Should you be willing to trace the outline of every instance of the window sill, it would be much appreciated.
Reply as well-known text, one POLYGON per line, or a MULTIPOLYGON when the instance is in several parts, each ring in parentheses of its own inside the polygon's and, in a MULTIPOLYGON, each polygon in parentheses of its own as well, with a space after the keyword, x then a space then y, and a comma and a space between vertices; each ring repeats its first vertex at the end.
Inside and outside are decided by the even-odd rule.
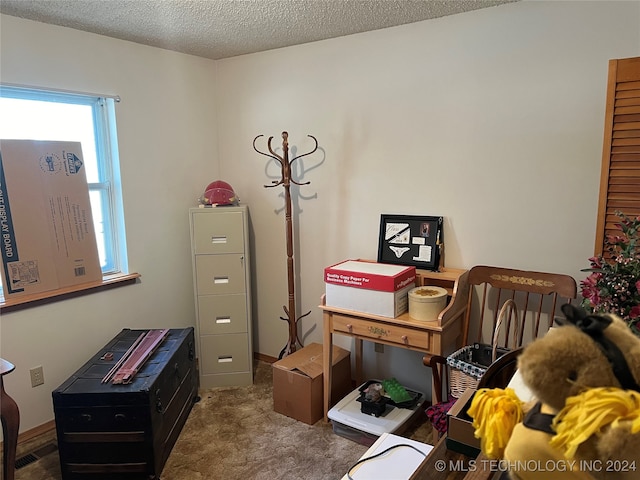
POLYGON ((0 302, 0 314, 8 313, 13 311, 80 296, 117 287, 136 283, 137 279, 141 276, 138 272, 128 274, 116 274, 103 277, 103 281, 78 285, 70 287, 11 298, 3 298, 0 302))

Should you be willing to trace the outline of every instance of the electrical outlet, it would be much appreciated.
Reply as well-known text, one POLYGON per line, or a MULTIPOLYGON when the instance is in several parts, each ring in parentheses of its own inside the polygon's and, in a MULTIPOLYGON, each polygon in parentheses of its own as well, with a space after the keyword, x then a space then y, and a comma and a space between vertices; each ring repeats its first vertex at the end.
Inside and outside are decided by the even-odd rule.
POLYGON ((36 387, 40 385, 44 384, 43 366, 38 366, 31 369, 30 368, 31 381, 32 387, 36 387))
POLYGON ((375 343, 374 346, 374 351, 378 353, 384 353, 384 344, 379 343, 375 343))

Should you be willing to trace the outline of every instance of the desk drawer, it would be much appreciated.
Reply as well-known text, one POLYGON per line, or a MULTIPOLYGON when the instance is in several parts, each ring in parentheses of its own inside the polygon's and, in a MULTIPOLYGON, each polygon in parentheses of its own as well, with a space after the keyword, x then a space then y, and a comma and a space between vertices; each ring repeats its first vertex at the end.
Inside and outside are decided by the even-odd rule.
POLYGON ((430 353, 440 353, 433 351, 434 347, 433 340, 433 333, 425 330, 417 330, 397 325, 391 325, 378 322, 333 314, 333 328, 335 332, 342 332, 375 341, 379 340, 388 343, 395 344, 409 348, 413 348, 430 353))

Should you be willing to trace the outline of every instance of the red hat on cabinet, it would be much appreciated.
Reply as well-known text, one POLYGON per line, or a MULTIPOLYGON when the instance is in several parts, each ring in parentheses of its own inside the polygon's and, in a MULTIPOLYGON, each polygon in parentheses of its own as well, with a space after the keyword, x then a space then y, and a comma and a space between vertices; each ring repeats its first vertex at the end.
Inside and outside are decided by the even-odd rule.
POLYGON ((230 184, 220 180, 216 180, 208 185, 205 189, 205 191, 200 200, 202 204, 209 205, 236 205, 240 202, 238 198, 230 184))

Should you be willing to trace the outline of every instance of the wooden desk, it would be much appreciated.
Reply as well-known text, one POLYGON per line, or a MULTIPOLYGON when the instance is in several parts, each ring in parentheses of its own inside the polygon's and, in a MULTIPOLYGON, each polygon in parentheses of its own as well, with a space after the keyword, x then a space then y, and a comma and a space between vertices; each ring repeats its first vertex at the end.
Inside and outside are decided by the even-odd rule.
POLYGON ((446 355, 461 346, 464 314, 467 308, 468 288, 468 270, 444 269, 440 272, 434 272, 419 270, 416 282, 417 286, 426 285, 440 286, 447 289, 449 295, 447 305, 435 321, 421 321, 413 319, 407 313, 395 318, 391 318, 333 307, 326 305, 324 295, 320 307, 323 311, 323 344, 324 418, 327 422, 330 405, 332 378, 332 345, 334 333, 353 337, 355 341, 356 384, 363 384, 362 371, 362 341, 366 340, 422 352, 428 355, 446 355))
POLYGON ((19 410, 16 403, 5 391, 3 381, 4 375, 11 373, 16 368, 13 364, 5 360, 0 358, 0 414, 3 432, 3 478, 6 480, 13 480, 15 473, 15 465, 17 444, 19 429, 19 410))
POLYGON ((500 472, 496 462, 488 459, 482 453, 475 459, 470 458, 460 453, 447 449, 446 444, 446 435, 441 438, 428 455, 419 466, 409 480, 492 480, 504 477, 502 472, 500 472))

